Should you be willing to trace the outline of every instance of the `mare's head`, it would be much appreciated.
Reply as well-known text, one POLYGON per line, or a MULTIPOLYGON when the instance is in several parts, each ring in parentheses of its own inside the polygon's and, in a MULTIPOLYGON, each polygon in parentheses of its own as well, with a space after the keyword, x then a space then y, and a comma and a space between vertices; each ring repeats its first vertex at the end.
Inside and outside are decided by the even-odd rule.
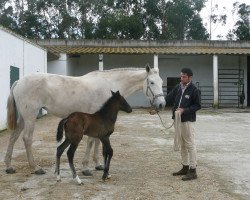
POLYGON ((147 78, 145 80, 143 85, 143 89, 144 93, 150 100, 151 105, 157 110, 163 109, 164 108, 166 104, 162 88, 163 81, 159 75, 159 71, 155 69, 152 69, 148 66, 150 65, 146 65, 147 78))
POLYGON ((111 91, 112 95, 112 97, 111 97, 116 103, 119 107, 119 110, 121 110, 125 112, 130 113, 132 112, 132 110, 131 106, 130 106, 122 95, 121 96, 119 91, 115 92, 111 91))

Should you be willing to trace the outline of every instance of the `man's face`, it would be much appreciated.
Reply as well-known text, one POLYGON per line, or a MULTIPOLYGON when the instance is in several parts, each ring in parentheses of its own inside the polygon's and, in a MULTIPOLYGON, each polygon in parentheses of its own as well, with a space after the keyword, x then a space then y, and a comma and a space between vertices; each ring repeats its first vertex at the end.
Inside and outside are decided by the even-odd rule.
POLYGON ((192 79, 192 76, 188 76, 187 74, 181 72, 180 76, 181 82, 184 86, 185 85, 189 83, 192 79))

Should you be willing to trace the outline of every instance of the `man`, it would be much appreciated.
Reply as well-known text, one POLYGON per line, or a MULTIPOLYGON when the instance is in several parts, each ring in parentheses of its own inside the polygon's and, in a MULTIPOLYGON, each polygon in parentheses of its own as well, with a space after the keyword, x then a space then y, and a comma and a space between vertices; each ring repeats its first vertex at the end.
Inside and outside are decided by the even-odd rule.
MULTIPOLYGON (((196 113, 201 107, 201 103, 200 92, 192 82, 193 73, 191 69, 187 68, 183 68, 181 71, 180 78, 181 82, 166 96, 166 102, 170 103, 174 103, 173 108, 173 115, 172 117, 175 121, 175 135, 174 146, 176 151, 180 145, 181 153, 182 165, 183 165, 182 169, 178 171, 173 173, 173 176, 185 175, 182 178, 183 181, 192 180, 197 178, 196 165, 197 167, 196 150, 195 140, 194 123, 196 120, 196 113)), ((155 114, 155 111, 151 111, 150 114, 155 114)))

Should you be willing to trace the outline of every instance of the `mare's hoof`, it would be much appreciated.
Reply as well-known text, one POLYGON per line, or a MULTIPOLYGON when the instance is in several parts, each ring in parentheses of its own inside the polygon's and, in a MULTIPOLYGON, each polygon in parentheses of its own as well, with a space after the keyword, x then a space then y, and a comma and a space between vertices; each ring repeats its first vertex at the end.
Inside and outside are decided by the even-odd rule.
POLYGON ((84 176, 93 176, 93 174, 89 171, 91 170, 83 170, 82 173, 84 176))
POLYGON ((94 168, 97 170, 104 170, 104 167, 101 165, 97 166, 94 168))
POLYGON ((43 169, 38 169, 40 170, 36 170, 34 173, 37 175, 42 175, 46 173, 43 169))
POLYGON ((13 174, 17 171, 12 167, 11 167, 9 168, 8 168, 5 170, 7 174, 13 174))

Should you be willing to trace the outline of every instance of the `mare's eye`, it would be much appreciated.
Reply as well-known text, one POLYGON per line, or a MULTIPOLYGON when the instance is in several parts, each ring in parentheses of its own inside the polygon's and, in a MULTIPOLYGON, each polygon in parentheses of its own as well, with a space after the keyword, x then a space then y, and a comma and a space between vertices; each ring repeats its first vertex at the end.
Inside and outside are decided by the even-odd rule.
POLYGON ((151 85, 153 85, 155 83, 151 81, 151 85))

